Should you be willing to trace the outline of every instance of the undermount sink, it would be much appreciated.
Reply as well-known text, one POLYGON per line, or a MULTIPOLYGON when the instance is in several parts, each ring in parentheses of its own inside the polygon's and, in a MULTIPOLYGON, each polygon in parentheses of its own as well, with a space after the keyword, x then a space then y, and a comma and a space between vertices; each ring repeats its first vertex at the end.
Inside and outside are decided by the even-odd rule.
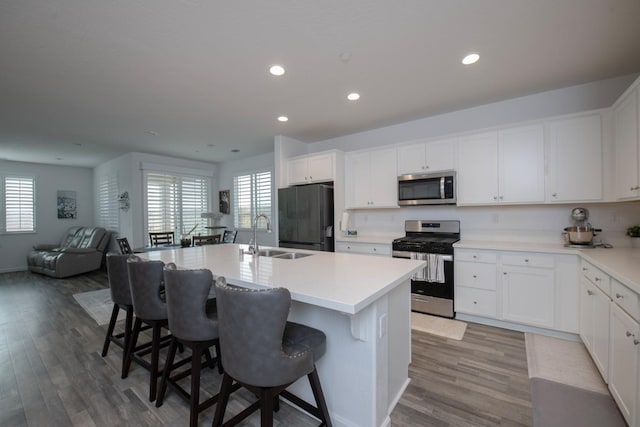
POLYGON ((314 254, 300 253, 291 252, 289 253, 282 253, 284 254, 274 256, 275 258, 284 259, 294 259, 303 258, 314 254))
POLYGON ((269 249, 258 250, 258 255, 261 256, 268 257, 272 257, 287 254, 285 251, 283 251, 269 249))

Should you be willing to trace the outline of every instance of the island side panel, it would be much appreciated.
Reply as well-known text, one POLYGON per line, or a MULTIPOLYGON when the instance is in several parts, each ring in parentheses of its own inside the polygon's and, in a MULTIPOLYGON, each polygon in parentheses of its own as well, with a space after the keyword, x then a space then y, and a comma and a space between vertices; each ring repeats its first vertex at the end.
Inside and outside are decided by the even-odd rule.
MULTIPOLYGON (((408 382, 408 366, 410 362, 410 287, 408 281, 396 287, 355 315, 349 315, 299 302, 293 302, 289 320, 321 329, 327 336, 327 351, 317 365, 327 403, 334 425, 347 427, 366 426, 390 426, 390 414, 408 382), (356 338, 352 333, 352 317, 357 321, 359 333, 356 338)), ((308 401, 313 402, 312 393, 305 378, 290 386, 290 390, 308 401)))

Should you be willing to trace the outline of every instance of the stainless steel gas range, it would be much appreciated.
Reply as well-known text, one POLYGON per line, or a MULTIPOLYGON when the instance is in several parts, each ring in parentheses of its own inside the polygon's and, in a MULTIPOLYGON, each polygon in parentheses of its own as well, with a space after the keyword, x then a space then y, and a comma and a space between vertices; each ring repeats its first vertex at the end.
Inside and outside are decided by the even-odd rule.
POLYGON ((405 237, 393 240, 393 257, 423 260, 427 261, 427 266, 411 278, 411 292, 412 296, 411 307, 413 311, 436 315, 449 318, 455 318, 454 305, 454 255, 453 244, 460 239, 460 221, 406 220, 405 225, 405 237))

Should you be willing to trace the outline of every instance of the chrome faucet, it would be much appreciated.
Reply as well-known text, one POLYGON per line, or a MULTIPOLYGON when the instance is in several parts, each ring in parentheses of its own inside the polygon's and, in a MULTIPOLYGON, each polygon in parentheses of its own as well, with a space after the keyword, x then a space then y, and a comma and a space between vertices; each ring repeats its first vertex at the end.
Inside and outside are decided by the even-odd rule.
POLYGON ((253 225, 253 246, 249 246, 249 253, 258 256, 259 254, 259 248, 257 240, 257 223, 260 217, 265 219, 267 223, 267 232, 271 233, 272 229, 271 228, 271 224, 269 218, 264 214, 259 214, 254 218, 253 225))

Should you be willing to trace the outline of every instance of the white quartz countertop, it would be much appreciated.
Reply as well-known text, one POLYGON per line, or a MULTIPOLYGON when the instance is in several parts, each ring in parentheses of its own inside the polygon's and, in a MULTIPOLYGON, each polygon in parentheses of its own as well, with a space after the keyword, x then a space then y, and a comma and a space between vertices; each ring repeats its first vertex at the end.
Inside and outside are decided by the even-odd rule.
POLYGON ((238 249, 247 249, 247 245, 231 244, 221 244, 184 248, 180 248, 137 254, 151 260, 160 260, 166 263, 172 262, 181 268, 190 269, 209 268, 215 276, 224 276, 229 283, 252 288, 271 287, 284 287, 290 290, 293 300, 318 306, 350 314, 355 314, 409 278, 412 274, 425 266, 426 262, 422 261, 385 257, 374 257, 365 255, 272 248, 281 251, 311 253, 311 256, 292 260, 267 257, 256 257, 246 254, 241 258, 238 249))
POLYGON ((478 241, 462 240, 454 244, 454 248, 465 249, 478 249, 535 252, 558 254, 574 254, 591 263, 636 292, 640 294, 640 249, 632 248, 606 248, 600 247, 583 249, 564 247, 564 244, 489 241, 478 241))

